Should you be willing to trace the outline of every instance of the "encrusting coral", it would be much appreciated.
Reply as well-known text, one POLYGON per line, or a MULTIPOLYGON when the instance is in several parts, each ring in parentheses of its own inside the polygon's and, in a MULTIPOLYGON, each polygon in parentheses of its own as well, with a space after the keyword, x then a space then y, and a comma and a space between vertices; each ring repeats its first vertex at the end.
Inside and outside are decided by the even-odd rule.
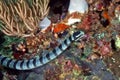
POLYGON ((3 25, 0 26, 2 27, 1 30, 2 32, 7 35, 10 36, 25 37, 34 36, 39 29, 39 22, 48 14, 49 10, 48 3, 49 5, 49 0, 32 0, 32 7, 30 7, 30 6, 27 2, 27 0, 19 0, 16 2, 10 1, 9 5, 8 3, 7 5, 4 1, 0 0, 0 19, 3 24, 3 25))

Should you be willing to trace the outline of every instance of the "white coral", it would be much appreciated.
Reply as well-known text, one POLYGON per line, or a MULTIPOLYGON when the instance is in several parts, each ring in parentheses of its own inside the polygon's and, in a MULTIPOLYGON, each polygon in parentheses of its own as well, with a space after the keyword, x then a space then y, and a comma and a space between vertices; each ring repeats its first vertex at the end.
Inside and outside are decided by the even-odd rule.
POLYGON ((87 4, 86 0, 70 0, 70 2, 68 10, 70 14, 74 12, 85 13, 85 11, 88 11, 88 2, 87 4))

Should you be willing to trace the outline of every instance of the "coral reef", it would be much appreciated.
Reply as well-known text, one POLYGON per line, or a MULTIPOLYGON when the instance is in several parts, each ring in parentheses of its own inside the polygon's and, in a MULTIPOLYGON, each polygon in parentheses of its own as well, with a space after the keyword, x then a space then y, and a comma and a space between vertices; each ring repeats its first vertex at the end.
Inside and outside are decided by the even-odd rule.
POLYGON ((20 71, 8 69, 0 66, 1 73, 0 74, 0 79, 7 80, 34 80, 32 79, 39 80, 108 80, 120 80, 120 58, 119 60, 120 52, 120 1, 118 0, 80 0, 85 2, 79 9, 76 4, 73 10, 75 7, 80 10, 75 11, 71 12, 67 9, 73 9, 68 5, 70 1, 60 0, 46 0, 19 0, 15 1, 11 0, 7 4, 6 1, 0 0, 0 40, 1 38, 0 45, 0 53, 5 55, 8 57, 18 59, 29 59, 35 57, 36 55, 40 55, 45 54, 53 49, 57 46, 67 37, 75 31, 79 30, 83 30, 85 33, 84 38, 73 43, 71 45, 63 54, 53 61, 41 67, 32 70, 26 71, 20 71), (46 21, 41 24, 39 23, 43 20, 44 21, 45 17, 51 21, 46 21), (45 27, 43 23, 46 23, 45 27), (44 28, 44 30, 41 29, 44 28))

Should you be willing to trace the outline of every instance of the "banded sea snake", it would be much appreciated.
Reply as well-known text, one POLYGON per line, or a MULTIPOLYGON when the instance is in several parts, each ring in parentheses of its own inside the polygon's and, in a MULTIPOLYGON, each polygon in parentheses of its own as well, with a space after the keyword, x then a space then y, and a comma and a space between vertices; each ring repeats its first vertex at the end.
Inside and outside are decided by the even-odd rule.
POLYGON ((68 48, 68 45, 69 47, 71 43, 76 40, 83 37, 84 36, 84 32, 82 31, 77 31, 75 32, 67 38, 58 46, 53 49, 53 50, 46 54, 42 56, 33 58, 26 60, 28 59, 18 60, 6 57, 1 54, 0 55, 0 65, 4 66, 4 67, 20 70, 28 70, 36 68, 42 66, 47 63, 59 56, 60 54, 68 48))

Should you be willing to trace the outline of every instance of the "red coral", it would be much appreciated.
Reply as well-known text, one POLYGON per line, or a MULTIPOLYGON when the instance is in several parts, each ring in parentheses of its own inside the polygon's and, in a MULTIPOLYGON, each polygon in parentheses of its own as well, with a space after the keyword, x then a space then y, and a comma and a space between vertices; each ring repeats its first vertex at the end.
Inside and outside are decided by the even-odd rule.
POLYGON ((22 56, 26 53, 22 52, 20 53, 13 53, 14 58, 17 59, 22 59, 22 56))
POLYGON ((64 70, 69 72, 70 71, 73 69, 73 64, 69 59, 64 66, 64 70))
POLYGON ((111 50, 110 45, 110 43, 103 40, 102 44, 100 48, 100 54, 103 56, 110 55, 111 50))
POLYGON ((28 49, 27 49, 25 44, 21 43, 20 44, 16 45, 18 44, 13 44, 12 47, 13 51, 13 55, 15 59, 23 59, 23 56, 26 55, 24 54, 28 52, 28 49))
POLYGON ((105 40, 100 40, 102 41, 97 41, 94 47, 94 52, 98 52, 101 56, 110 56, 112 51, 111 50, 110 42, 106 42, 105 40))
POLYGON ((95 5, 95 9, 98 11, 102 11, 104 8, 103 3, 100 1, 98 1, 95 5))
POLYGON ((83 20, 82 23, 81 23, 77 25, 78 27, 79 28, 85 30, 85 31, 90 30, 91 26, 90 28, 91 23, 91 19, 92 19, 90 15, 86 16, 83 20))
POLYGON ((108 55, 110 53, 110 49, 109 45, 105 45, 101 47, 100 51, 102 56, 108 55))

